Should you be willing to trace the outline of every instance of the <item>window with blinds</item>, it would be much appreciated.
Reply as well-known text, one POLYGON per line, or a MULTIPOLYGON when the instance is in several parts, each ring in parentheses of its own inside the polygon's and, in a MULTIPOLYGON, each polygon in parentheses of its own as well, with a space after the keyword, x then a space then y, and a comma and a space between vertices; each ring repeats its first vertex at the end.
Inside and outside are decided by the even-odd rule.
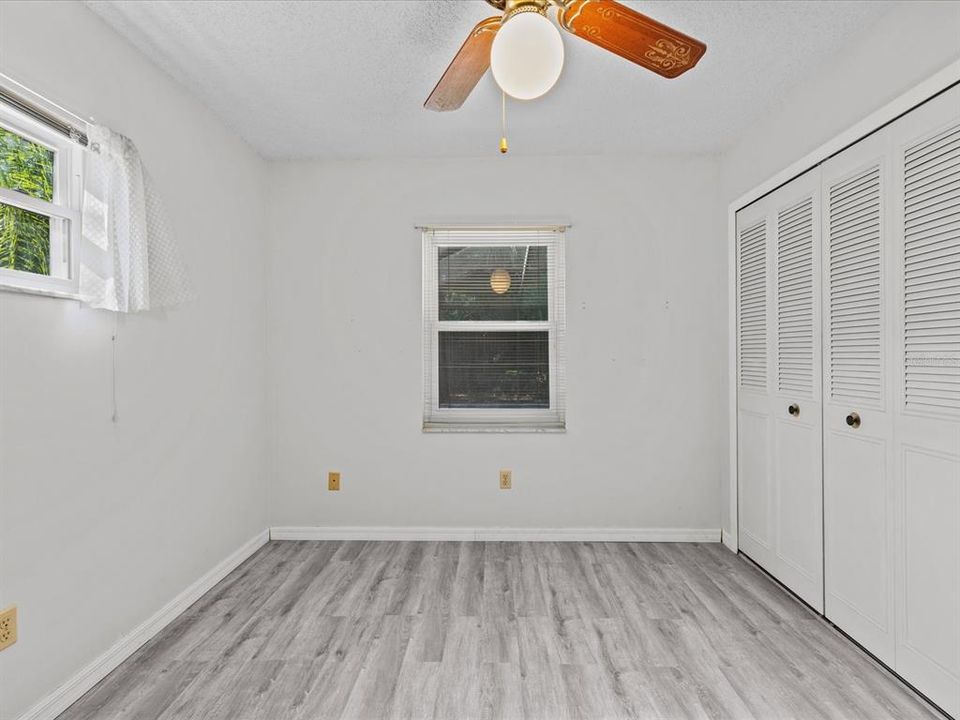
POLYGON ((907 407, 939 411, 960 411, 960 125, 955 125, 907 149, 904 156, 904 336, 905 402, 907 407))
POLYGON ((741 387, 765 391, 767 383, 767 323, 766 314, 767 270, 765 221, 760 222, 742 230, 738 233, 738 299, 739 303, 738 328, 739 381, 741 387))
POLYGON ((882 397, 881 263, 881 175, 879 165, 829 187, 828 215, 829 281, 829 326, 827 336, 829 344, 830 394, 832 398, 846 398, 879 402, 882 397))
POLYGON ((476 228, 438 227, 423 230, 424 430, 560 430, 565 427, 563 342, 564 324, 564 229, 560 227, 511 228, 476 228))

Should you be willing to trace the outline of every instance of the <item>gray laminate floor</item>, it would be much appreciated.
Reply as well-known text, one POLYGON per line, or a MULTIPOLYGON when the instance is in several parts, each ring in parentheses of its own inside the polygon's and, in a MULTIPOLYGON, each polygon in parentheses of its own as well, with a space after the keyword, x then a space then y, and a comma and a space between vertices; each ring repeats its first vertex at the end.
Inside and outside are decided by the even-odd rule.
POLYGON ((619 718, 861 718, 873 720, 935 717, 908 690, 744 560, 718 545, 597 543, 509 543, 271 542, 61 716, 61 720, 101 719, 306 720, 412 718, 596 719, 619 718))

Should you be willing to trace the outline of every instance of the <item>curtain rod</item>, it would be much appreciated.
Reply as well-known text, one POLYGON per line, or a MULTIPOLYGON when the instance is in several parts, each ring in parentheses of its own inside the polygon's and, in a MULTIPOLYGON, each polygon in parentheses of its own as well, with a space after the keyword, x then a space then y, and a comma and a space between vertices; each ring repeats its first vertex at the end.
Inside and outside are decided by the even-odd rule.
POLYGON ((88 138, 86 133, 70 124, 65 122, 0 85, 0 100, 84 146, 88 145, 88 138))

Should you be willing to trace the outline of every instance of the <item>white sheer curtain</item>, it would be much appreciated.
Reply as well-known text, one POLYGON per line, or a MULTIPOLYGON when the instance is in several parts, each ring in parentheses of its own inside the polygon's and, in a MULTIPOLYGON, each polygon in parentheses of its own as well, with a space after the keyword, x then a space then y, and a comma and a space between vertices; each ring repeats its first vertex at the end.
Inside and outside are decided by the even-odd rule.
POLYGON ((88 131, 89 149, 86 155, 82 226, 83 244, 80 275, 80 294, 84 301, 94 307, 129 313, 179 304, 194 299, 195 293, 173 233, 172 225, 134 144, 127 138, 103 126, 91 126, 88 131))

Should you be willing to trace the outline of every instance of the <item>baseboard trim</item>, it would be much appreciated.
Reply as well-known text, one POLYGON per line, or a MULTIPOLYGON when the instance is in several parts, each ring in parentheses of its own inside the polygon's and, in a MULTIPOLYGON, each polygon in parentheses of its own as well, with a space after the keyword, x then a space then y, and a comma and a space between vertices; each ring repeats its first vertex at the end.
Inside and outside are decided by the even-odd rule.
POLYGON ((721 534, 720 529, 644 528, 500 528, 496 527, 478 528, 450 527, 388 527, 380 526, 358 527, 343 527, 325 526, 311 527, 282 526, 270 528, 271 540, 372 540, 395 541, 589 541, 616 542, 692 542, 711 543, 720 542, 721 534))
POLYGON ((739 552, 737 536, 733 532, 721 529, 721 543, 727 547, 730 550, 735 553, 739 552))
POLYGON ((18 720, 53 720, 153 637, 266 543, 271 535, 268 529, 252 538, 187 588, 144 622, 124 637, 45 698, 19 716, 18 720))

